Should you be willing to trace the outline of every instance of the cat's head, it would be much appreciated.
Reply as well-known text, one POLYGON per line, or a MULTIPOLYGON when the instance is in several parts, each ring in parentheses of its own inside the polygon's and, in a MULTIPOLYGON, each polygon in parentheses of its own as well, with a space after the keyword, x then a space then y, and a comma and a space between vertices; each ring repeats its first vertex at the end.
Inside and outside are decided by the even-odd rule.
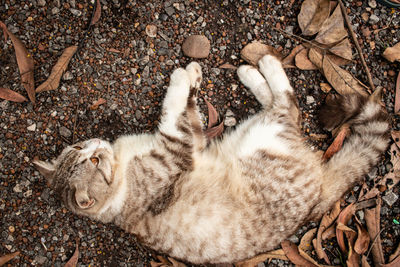
POLYGON ((48 183, 61 198, 62 202, 72 211, 78 214, 84 215, 92 217, 99 214, 107 206, 115 188, 114 173, 114 159, 112 147, 108 142, 98 139, 93 139, 86 141, 77 143, 73 145, 66 147, 58 157, 50 162, 39 161, 39 160, 33 162, 38 171, 46 178, 48 183))

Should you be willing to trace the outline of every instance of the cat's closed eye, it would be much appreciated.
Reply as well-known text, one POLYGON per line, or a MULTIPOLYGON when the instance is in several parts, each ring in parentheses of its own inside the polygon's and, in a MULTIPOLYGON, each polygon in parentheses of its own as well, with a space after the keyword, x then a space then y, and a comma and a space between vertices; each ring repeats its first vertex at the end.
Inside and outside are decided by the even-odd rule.
POLYGON ((80 146, 73 146, 74 149, 78 150, 82 150, 82 147, 80 146))

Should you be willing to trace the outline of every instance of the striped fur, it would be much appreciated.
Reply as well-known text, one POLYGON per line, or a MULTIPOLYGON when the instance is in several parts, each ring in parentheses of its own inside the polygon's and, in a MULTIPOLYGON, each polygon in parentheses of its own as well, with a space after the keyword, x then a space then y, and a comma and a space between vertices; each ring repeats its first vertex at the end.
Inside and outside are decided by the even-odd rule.
POLYGON ((83 149, 66 148, 54 163, 36 162, 38 169, 48 178, 62 197, 64 204, 74 212, 105 222, 113 222, 127 231, 135 234, 148 246, 177 258, 196 263, 219 263, 239 261, 275 248, 280 242, 292 234, 306 221, 320 216, 377 162, 380 154, 386 149, 388 140, 387 133, 389 125, 386 115, 376 101, 353 95, 332 100, 321 114, 321 120, 326 127, 331 129, 343 123, 350 124, 352 134, 346 141, 342 149, 326 163, 303 142, 299 124, 300 114, 295 96, 280 62, 272 56, 264 56, 259 63, 259 70, 250 66, 241 66, 238 70, 239 78, 253 93, 264 107, 259 113, 243 122, 221 139, 212 141, 208 144, 203 134, 196 104, 195 92, 201 81, 201 69, 197 63, 191 63, 187 68, 174 71, 163 105, 161 124, 155 134, 129 135, 118 138, 110 149, 109 143, 90 140, 77 146, 83 149), (97 166, 90 165, 93 154, 101 160, 97 166))

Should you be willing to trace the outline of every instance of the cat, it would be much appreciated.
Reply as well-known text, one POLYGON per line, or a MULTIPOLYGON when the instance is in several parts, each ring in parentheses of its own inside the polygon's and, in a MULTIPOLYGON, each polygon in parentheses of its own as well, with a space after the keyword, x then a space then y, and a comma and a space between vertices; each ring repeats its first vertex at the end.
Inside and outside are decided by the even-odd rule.
POLYGON ((33 163, 59 196, 66 207, 74 213, 107 223, 113 223, 130 233, 134 234, 149 247, 178 259, 194 263, 227 263, 236 262, 275 248, 307 221, 320 218, 345 192, 362 179, 372 166, 377 164, 381 153, 387 149, 389 121, 376 96, 366 97, 354 94, 335 98, 320 112, 322 122, 329 131, 345 123, 352 129, 341 150, 326 162, 304 142, 300 126, 300 113, 293 90, 279 60, 272 55, 266 55, 258 61, 258 68, 247 65, 240 66, 237 71, 240 80, 255 96, 262 105, 262 110, 242 123, 219 139, 208 142, 202 130, 202 125, 196 102, 196 92, 202 80, 201 66, 194 61, 185 68, 178 68, 172 73, 162 108, 161 122, 155 134, 128 135, 120 137, 112 144, 99 139, 92 139, 66 147, 56 159, 50 162, 37 160, 33 163))

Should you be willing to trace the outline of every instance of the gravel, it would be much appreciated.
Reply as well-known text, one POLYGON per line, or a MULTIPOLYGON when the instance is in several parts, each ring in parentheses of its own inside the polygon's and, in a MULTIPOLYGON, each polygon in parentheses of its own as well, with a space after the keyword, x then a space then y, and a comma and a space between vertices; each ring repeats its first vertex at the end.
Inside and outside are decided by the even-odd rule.
MULTIPOLYGON (((64 48, 81 42, 80 49, 71 61, 58 90, 37 94, 37 104, 0 101, 0 255, 20 250, 21 255, 11 262, 12 266, 63 266, 75 251, 75 240, 79 239, 80 258, 78 266, 147 266, 157 254, 141 245, 133 235, 125 233, 113 225, 103 224, 72 214, 60 205, 58 198, 31 164, 33 158, 50 159, 59 154, 63 147, 75 141, 96 137, 113 140, 121 134, 151 132, 158 124, 162 102, 172 70, 186 65, 192 60, 184 55, 181 47, 188 36, 201 35, 210 42, 210 53, 204 58, 198 60, 203 68, 204 81, 199 94, 199 104, 203 114, 208 114, 203 97, 214 105, 226 124, 232 127, 248 116, 260 110, 260 106, 252 95, 239 82, 234 70, 217 68, 224 63, 240 66, 240 49, 253 40, 261 40, 286 55, 299 43, 271 30, 272 26, 300 35, 297 19, 301 1, 252 1, 248 0, 200 1, 181 0, 167 1, 101 1, 103 9, 100 20, 85 38, 85 30, 91 17, 90 1, 47 1, 43 0, 29 1, 6 0, 0 7, 0 18, 25 44, 35 61, 35 81, 37 86, 47 78, 64 48), (154 25, 157 30, 155 37, 146 35, 146 25, 154 25), (96 109, 90 108, 100 97, 107 101, 96 109)), ((396 76, 398 69, 397 63, 388 63, 381 56, 385 48, 400 41, 400 32, 396 30, 400 23, 399 14, 379 4, 374 8, 373 1, 346 1, 352 23, 375 81, 384 88, 384 102, 393 119, 393 129, 400 130, 399 116, 393 114, 396 76), (367 22, 360 16, 367 12, 367 22)), ((303 119, 302 128, 306 134, 327 134, 317 124, 316 114, 326 95, 320 89, 320 83, 327 83, 319 71, 303 71, 288 68, 287 73, 297 95, 303 119)), ((14 51, 10 41, 0 41, 0 86, 12 89, 26 95, 21 86, 14 51)), ((381 227, 393 225, 393 219, 399 219, 399 190, 398 186, 383 194, 383 200, 381 227)), ((386 257, 394 250, 400 240, 400 230, 389 226, 381 235, 386 257)), ((387 152, 381 162, 367 177, 368 186, 373 186, 373 178, 386 174, 390 156, 387 152)), ((354 76, 366 83, 366 76, 356 54, 353 63, 348 68, 354 76)), ((310 140, 314 147, 326 149, 332 139, 310 140)), ((297 241, 314 224, 309 224, 295 233, 293 240, 297 241)), ((327 246, 333 262, 337 262, 337 244, 327 246)), ((294 266, 286 261, 274 260, 264 266, 294 266)), ((358 192, 352 192, 345 198, 351 202, 358 192)))

